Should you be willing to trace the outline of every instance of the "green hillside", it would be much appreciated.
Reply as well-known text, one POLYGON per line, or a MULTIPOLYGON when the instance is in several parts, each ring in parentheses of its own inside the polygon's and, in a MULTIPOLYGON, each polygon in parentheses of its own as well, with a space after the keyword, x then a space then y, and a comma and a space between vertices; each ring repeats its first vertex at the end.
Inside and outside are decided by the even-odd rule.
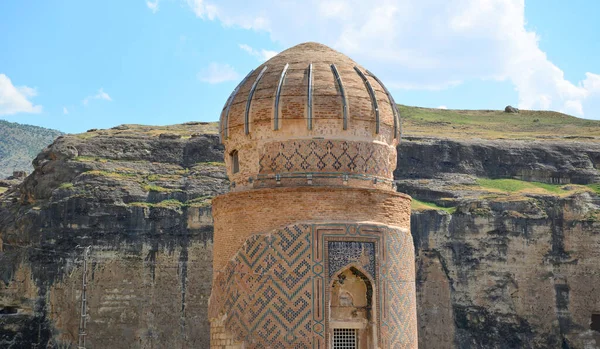
POLYGON ((552 111, 538 111, 522 110, 518 113, 508 113, 498 110, 451 110, 415 107, 398 105, 402 117, 403 131, 405 136, 426 136, 450 138, 517 139, 556 140, 600 141, 600 121, 584 119, 552 111))
POLYGON ((31 163, 34 158, 43 148, 51 143, 58 136, 63 133, 55 130, 34 126, 8 122, 0 119, 0 179, 10 176, 14 170, 23 170, 29 173, 33 170, 31 163))

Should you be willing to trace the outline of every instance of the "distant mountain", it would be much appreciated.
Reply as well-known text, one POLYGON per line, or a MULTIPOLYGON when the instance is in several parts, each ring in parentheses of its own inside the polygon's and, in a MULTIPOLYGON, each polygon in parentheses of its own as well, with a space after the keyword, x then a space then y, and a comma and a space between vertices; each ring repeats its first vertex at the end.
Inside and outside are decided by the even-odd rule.
POLYGON ((5 178, 17 170, 27 171, 29 174, 33 169, 31 162, 42 149, 54 141, 54 139, 63 133, 59 131, 40 127, 9 122, 0 119, 0 179, 5 178))

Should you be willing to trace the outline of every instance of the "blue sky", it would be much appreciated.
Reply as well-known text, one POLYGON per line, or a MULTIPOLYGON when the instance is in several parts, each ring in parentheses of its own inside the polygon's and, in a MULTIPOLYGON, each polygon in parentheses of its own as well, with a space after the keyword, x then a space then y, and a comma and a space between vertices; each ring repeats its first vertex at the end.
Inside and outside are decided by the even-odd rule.
POLYGON ((170 124, 194 120, 215 121, 229 93, 247 72, 275 53, 304 41, 318 41, 342 51, 378 75, 393 93, 397 102, 409 105, 463 109, 502 109, 507 103, 529 109, 551 109, 591 119, 600 119, 600 23, 595 17, 600 11, 599 1, 519 0, 423 0, 419 1, 397 0, 319 0, 293 1, 123 0, 88 1, 9 0, 0 2, 0 119, 58 129, 65 132, 82 132, 91 128, 105 128, 125 123, 170 124))

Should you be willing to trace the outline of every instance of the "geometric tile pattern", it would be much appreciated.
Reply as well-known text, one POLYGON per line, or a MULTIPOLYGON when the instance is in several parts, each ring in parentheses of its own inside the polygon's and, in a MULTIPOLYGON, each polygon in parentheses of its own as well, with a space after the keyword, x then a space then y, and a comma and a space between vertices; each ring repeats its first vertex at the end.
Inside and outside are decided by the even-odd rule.
MULTIPOLYGON (((315 332, 314 343, 317 347, 326 348, 325 344, 331 342, 329 327, 329 308, 325 305, 330 304, 330 285, 332 278, 329 271, 339 272, 346 266, 340 266, 336 257, 339 253, 335 248, 330 251, 329 246, 336 246, 335 242, 349 242, 370 243, 374 246, 375 264, 375 274, 381 275, 380 259, 385 256, 380 255, 382 236, 380 226, 338 223, 340 224, 315 224, 313 228, 313 260, 316 265, 312 268, 318 271, 327 270, 327 273, 315 274, 315 309, 313 316, 315 332)), ((377 288, 378 280, 376 276, 367 272, 372 279, 372 283, 377 302, 373 305, 377 309, 376 313, 381 320, 380 302, 377 288)), ((361 267, 365 271, 364 265, 370 263, 358 262, 354 259, 349 259, 348 264, 361 267)), ((381 332, 380 321, 376 321, 378 328, 377 332, 381 332)), ((381 333, 378 338, 381 347, 381 333)))
MULTIPOLYGON (((400 348, 413 349, 417 348, 417 329, 415 280, 414 249, 411 233, 381 225, 361 224, 314 224, 313 229, 313 252, 314 270, 341 270, 336 257, 332 258, 331 253, 340 254, 336 249, 330 250, 332 243, 347 241, 373 244, 375 251, 375 274, 370 275, 374 281, 374 289, 376 301, 379 346, 383 348, 400 348), (336 266, 331 266, 332 261, 336 266)), ((321 306, 324 308, 320 317, 318 311, 313 311, 315 328, 322 329, 329 328, 328 319, 328 308, 323 306, 329 303, 329 294, 326 287, 316 287, 313 297, 315 301, 322 299, 321 306)), ((321 339, 320 348, 325 348, 324 343, 330 343, 329 333, 324 329, 314 340, 321 339)), ((348 262, 361 266, 363 270, 369 273, 366 259, 349 258, 348 262)), ((315 273, 315 285, 329 285, 331 279, 315 273)))
POLYGON ((373 242, 347 241, 328 241, 328 252, 329 278, 333 277, 336 272, 338 272, 347 266, 352 263, 356 263, 361 266, 364 270, 368 272, 371 277, 375 278, 376 274, 375 270, 376 266, 375 261, 375 247, 373 242))
POLYGON ((279 230, 272 234, 255 235, 247 240, 243 248, 227 266, 225 271, 220 271, 214 280, 209 312, 210 317, 214 318, 226 313, 225 328, 236 336, 235 340, 247 342, 246 348, 311 348, 312 326, 311 310, 312 306, 312 277, 310 239, 310 225, 295 225, 279 230))
POLYGON ((384 331, 384 340, 388 348, 417 348, 417 333, 416 304, 414 247, 411 236, 407 234, 396 234, 392 233, 385 235, 385 246, 387 250, 386 254, 388 258, 385 268, 386 302, 385 308, 387 317, 386 324, 391 330, 384 331))
POLYGON ((331 280, 330 270, 336 272, 344 267, 339 262, 355 265, 366 271, 374 286, 373 291, 376 300, 375 309, 379 346, 383 348, 417 348, 416 299, 414 280, 414 256, 412 238, 409 233, 382 225, 337 224, 298 224, 279 229, 269 234, 257 234, 250 237, 223 271, 215 271, 215 275, 209 308, 209 318, 219 318, 225 313, 224 326, 228 332, 235 335, 237 341, 244 341, 247 348, 325 348, 330 341, 328 300, 331 280), (343 246, 350 247, 350 257, 345 259, 339 257, 343 246))
POLYGON ((259 162, 259 174, 271 174, 295 172, 318 172, 341 173, 370 175, 387 178, 391 178, 392 172, 390 157, 390 148, 380 144, 365 142, 334 140, 316 140, 300 140, 276 142, 265 144, 259 162))

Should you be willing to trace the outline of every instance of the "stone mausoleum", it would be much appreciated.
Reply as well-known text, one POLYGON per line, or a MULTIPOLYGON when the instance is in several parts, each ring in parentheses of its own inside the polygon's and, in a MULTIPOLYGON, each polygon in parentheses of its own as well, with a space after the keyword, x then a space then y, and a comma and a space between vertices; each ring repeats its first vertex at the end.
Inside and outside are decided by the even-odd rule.
POLYGON ((227 172, 231 182, 231 192, 213 199, 214 233, 213 284, 209 307, 212 348, 417 348, 417 331, 414 252, 410 230, 410 197, 395 191, 393 177, 401 131, 400 119, 392 96, 376 76, 346 56, 326 46, 315 43, 304 43, 282 52, 249 73, 234 90, 225 104, 220 121, 220 135, 226 150, 227 172))

